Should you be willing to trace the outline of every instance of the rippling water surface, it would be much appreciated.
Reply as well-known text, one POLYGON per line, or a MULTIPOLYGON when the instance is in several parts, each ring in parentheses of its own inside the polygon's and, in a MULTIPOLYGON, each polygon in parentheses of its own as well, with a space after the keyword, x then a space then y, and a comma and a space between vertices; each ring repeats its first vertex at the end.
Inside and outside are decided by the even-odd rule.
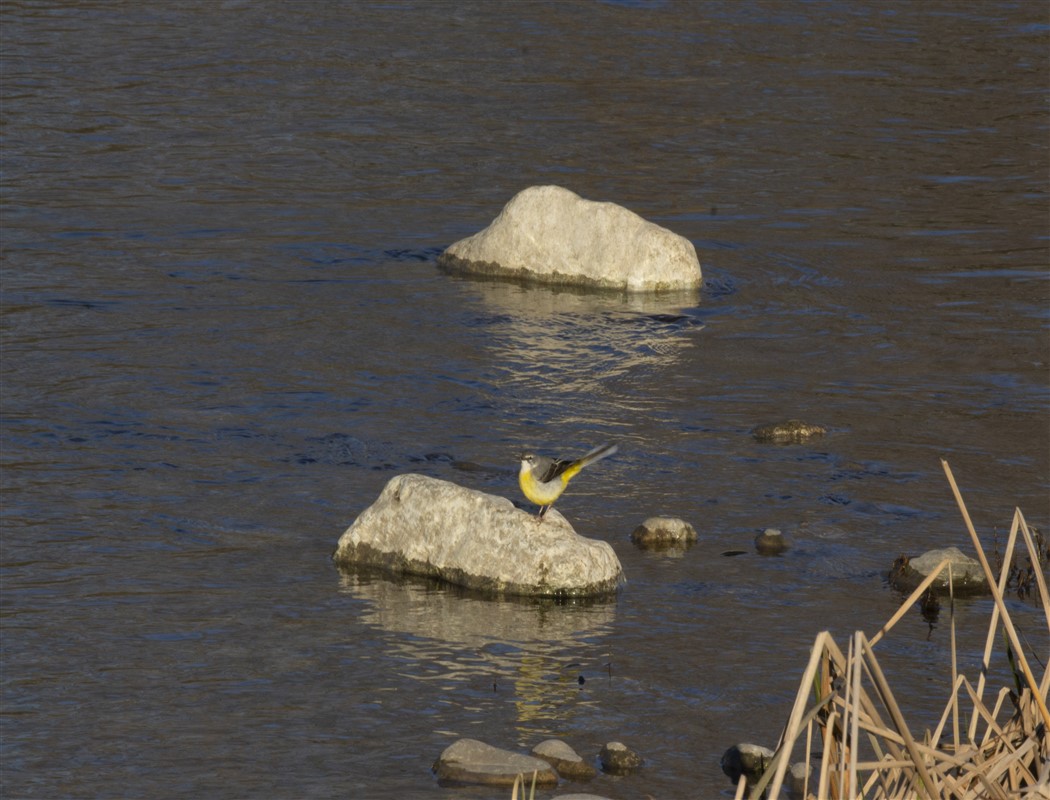
MULTIPOLYGON (((729 790, 717 757, 742 738, 774 745, 817 631, 875 631, 901 602, 882 577, 895 555, 968 542, 938 460, 948 458, 988 548, 1003 539, 1016 505, 1035 526, 1050 524, 1047 21, 1041 4, 968 2, 220 3, 6 2, 0 8, 3 45, 3 795, 13 797, 493 797, 493 792, 437 786, 429 765, 458 736, 518 749, 561 735, 585 755, 618 738, 646 756, 646 770, 630 779, 597 778, 588 789, 615 798, 716 796, 729 790), (338 572, 329 560, 339 534, 397 472, 418 471, 517 499, 513 457, 524 447, 568 455, 612 439, 622 452, 579 479, 558 505, 581 533, 611 542, 629 579, 616 601, 562 607, 480 600, 443 587, 338 572), (517 190, 544 182, 622 204, 694 241, 706 271, 699 294, 625 298, 466 280, 435 268, 442 248, 487 224, 517 190), (627 538, 639 521, 660 512, 693 522, 701 541, 685 554, 642 553, 627 538), (804 445, 760 445, 749 430, 789 416, 827 425, 829 434, 804 445), (782 558, 721 557, 770 525, 783 528, 795 546, 782 558)), ((937 723, 950 663, 946 617, 933 630, 914 612, 879 646, 897 695, 916 729, 937 723)), ((961 669, 975 671, 990 606, 970 600, 957 608, 961 669)), ((1048 652, 1045 627, 1027 603, 1012 606, 1040 658, 1048 652)))

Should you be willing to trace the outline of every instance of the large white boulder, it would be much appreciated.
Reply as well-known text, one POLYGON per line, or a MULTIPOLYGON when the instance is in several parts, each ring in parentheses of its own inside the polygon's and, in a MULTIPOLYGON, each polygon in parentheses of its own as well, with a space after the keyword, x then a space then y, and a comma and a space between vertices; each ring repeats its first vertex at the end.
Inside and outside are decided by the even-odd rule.
POLYGON ((517 194, 487 228, 448 247, 438 260, 440 265, 453 271, 518 278, 543 283, 608 288, 629 291, 657 291, 693 289, 701 285, 701 269, 694 246, 689 240, 647 220, 616 203, 587 201, 564 187, 550 185, 526 188, 517 194))
POLYGON ((403 474, 390 479, 377 500, 342 534, 333 558, 344 566, 378 567, 392 572, 432 577, 488 593, 529 596, 586 597, 613 594, 624 580, 620 562, 608 543, 579 536, 562 515, 552 508, 540 522, 535 515, 519 509, 506 499, 419 474, 403 474))

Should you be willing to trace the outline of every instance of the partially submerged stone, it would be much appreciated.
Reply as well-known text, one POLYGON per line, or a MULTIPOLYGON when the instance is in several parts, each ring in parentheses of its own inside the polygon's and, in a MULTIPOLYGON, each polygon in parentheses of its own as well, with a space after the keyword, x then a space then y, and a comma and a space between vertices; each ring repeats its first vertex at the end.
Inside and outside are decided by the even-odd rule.
POLYGON ((765 555, 776 555, 788 550, 788 544, 787 540, 779 529, 773 528, 768 528, 756 537, 755 542, 756 551, 760 554, 765 555))
POLYGON ((792 799, 805 800, 814 796, 812 791, 807 792, 806 788, 813 789, 813 778, 811 766, 804 762, 796 762, 791 765, 788 774, 788 780, 790 795, 792 799))
POLYGON ((642 765, 643 759, 635 752, 622 743, 614 741, 604 745, 598 756, 603 770, 608 773, 620 775, 628 774, 642 765))
POLYGON ((631 535, 632 541, 640 547, 653 548, 676 546, 682 546, 694 543, 697 539, 697 533, 691 524, 679 518, 660 516, 655 516, 646 519, 642 524, 635 528, 631 535))
POLYGON ((563 778, 573 780, 586 780, 594 777, 597 771, 591 764, 585 761, 566 743, 557 739, 548 739, 535 746, 532 751, 533 755, 549 763, 558 773, 563 778))
POLYGON ((458 740, 444 750, 432 768, 438 779, 443 781, 511 787, 518 775, 524 776, 527 786, 531 786, 535 772, 536 786, 547 787, 558 784, 558 777, 545 760, 494 747, 474 739, 465 738, 458 740))
MULTIPOLYGON (((986 594, 990 592, 982 566, 977 560, 968 556, 956 547, 951 547, 927 551, 918 557, 910 558, 903 556, 897 559, 888 576, 891 584, 900 591, 911 592, 935 570, 942 560, 948 559, 951 566, 951 577, 954 593, 959 594, 986 594)), ((949 575, 947 567, 929 586, 935 593, 946 594, 949 590, 949 575)))
POLYGON ((560 186, 535 186, 520 191, 487 228, 448 247, 438 260, 440 266, 457 272, 515 278, 549 284, 614 289, 633 292, 695 289, 701 285, 701 268, 692 242, 614 203, 588 201, 560 186))
POLYGON ((784 443, 799 443, 815 436, 823 435, 828 431, 825 427, 795 419, 791 419, 780 422, 758 426, 751 432, 755 439, 761 442, 784 443))
POLYGON ((748 784, 753 784, 760 778, 768 767, 775 753, 768 748, 750 743, 739 743, 729 748, 723 755, 720 763, 723 771, 733 783, 737 783, 741 775, 746 775, 748 784))
POLYGON ((431 577, 487 593, 526 596, 589 597, 613 594, 624 580, 621 564, 608 543, 579 536, 562 515, 552 508, 540 522, 534 515, 516 508, 509 500, 420 474, 402 474, 390 479, 377 500, 342 534, 333 557, 342 566, 380 568, 393 573, 431 577))

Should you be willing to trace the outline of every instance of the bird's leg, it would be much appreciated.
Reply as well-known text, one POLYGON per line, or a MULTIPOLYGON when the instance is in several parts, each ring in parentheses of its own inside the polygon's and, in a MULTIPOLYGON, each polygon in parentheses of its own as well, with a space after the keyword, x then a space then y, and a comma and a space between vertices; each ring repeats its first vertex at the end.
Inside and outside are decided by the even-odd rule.
POLYGON ((541 506, 537 518, 541 523, 543 519, 546 512, 550 507, 550 504, 545 506, 541 506))

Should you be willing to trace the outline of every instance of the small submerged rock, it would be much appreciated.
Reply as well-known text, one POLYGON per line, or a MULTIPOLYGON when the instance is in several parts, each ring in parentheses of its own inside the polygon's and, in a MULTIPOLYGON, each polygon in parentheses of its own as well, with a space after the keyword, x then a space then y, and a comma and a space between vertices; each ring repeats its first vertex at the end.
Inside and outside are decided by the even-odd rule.
POLYGON ((787 540, 779 529, 773 528, 768 528, 757 536, 755 540, 756 551, 760 554, 765 555, 774 555, 782 553, 788 549, 788 544, 787 540))
POLYGON ((758 442, 786 443, 799 443, 815 436, 822 435, 828 431, 825 427, 795 419, 758 426, 751 433, 758 442))
POLYGON ((465 738, 456 741, 444 750, 432 768, 438 779, 443 781, 480 784, 511 787, 519 774, 525 776, 530 787, 535 773, 536 786, 549 787, 558 784, 558 777, 547 762, 541 759, 494 747, 474 739, 465 738))
MULTIPOLYGON (((951 565, 953 589, 956 594, 986 594, 990 592, 982 566, 977 560, 968 556, 955 546, 928 551, 913 559, 903 555, 898 558, 889 572, 888 578, 891 585, 901 591, 909 592, 913 590, 934 571, 941 561, 948 559, 951 565)), ((930 589, 937 593, 946 594, 949 590, 949 578, 947 568, 930 584, 930 589)))
POLYGON ((655 516, 647 519, 631 532, 631 539, 637 545, 644 548, 653 548, 683 546, 694 543, 697 539, 697 533, 691 524, 678 518, 662 516, 655 516))
POLYGON ((808 800, 808 798, 814 796, 813 789, 813 778, 811 766, 804 762, 797 762, 791 765, 788 774, 788 780, 790 796, 794 800, 808 800), (805 792, 807 787, 810 789, 810 793, 805 792))
POLYGON ((615 203, 587 201, 566 188, 550 185, 529 187, 516 194, 487 228, 448 247, 438 258, 438 265, 455 272, 506 277, 557 285, 604 288, 635 292, 694 289, 701 285, 701 271, 695 248, 689 240, 647 220, 615 203))
POLYGON ((562 778, 573 780, 587 780, 597 775, 597 770, 589 763, 585 761, 565 742, 555 739, 542 741, 531 750, 533 755, 549 763, 558 773, 562 778))
POLYGON ((603 770, 608 773, 620 775, 629 774, 643 764, 643 759, 635 752, 622 743, 613 741, 604 745, 598 756, 603 770))
POLYGON ((430 577, 495 595, 566 597, 590 597, 614 594, 624 580, 621 564, 608 542, 581 537, 555 508, 548 512, 542 521, 503 498, 419 474, 402 474, 390 479, 377 500, 342 534, 333 557, 338 564, 348 567, 377 567, 395 573, 430 577))

